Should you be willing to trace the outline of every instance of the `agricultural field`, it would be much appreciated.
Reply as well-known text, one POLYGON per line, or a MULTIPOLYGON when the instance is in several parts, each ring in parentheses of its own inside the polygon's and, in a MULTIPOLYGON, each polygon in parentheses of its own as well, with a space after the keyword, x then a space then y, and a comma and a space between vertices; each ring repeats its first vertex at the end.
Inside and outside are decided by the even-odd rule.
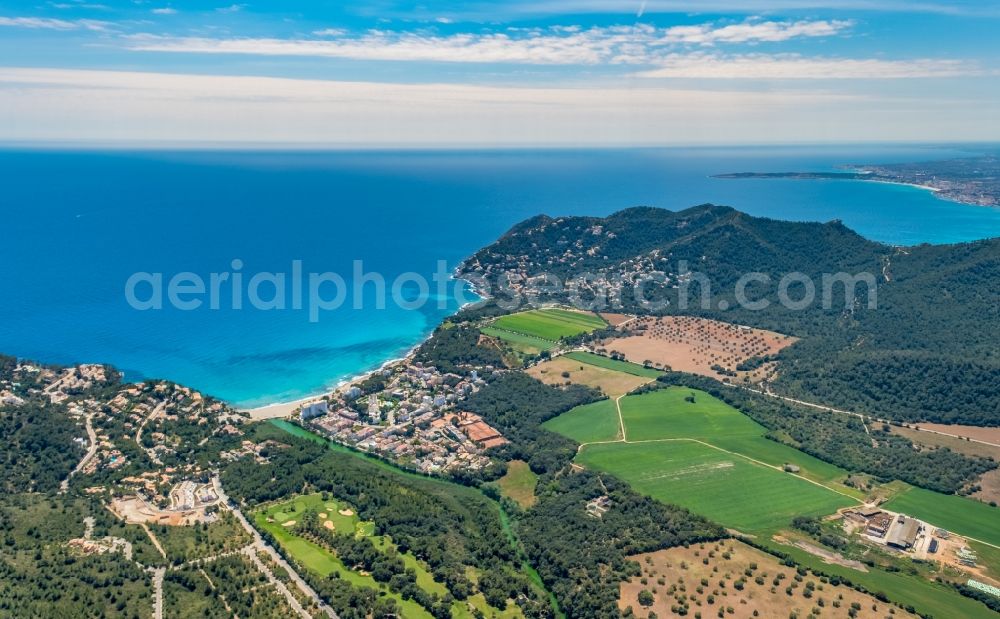
POLYGON ((795 338, 783 334, 706 319, 686 316, 667 316, 663 317, 640 317, 627 325, 627 334, 602 341, 599 345, 604 351, 621 353, 628 360, 638 364, 650 364, 654 367, 698 374, 715 378, 722 378, 716 368, 723 368, 730 380, 739 381, 746 379, 755 382, 767 377, 774 369, 774 361, 761 362, 750 369, 740 370, 741 364, 751 359, 766 359, 795 342, 795 338))
POLYGON ((607 399, 577 407, 568 412, 542 423, 543 428, 558 433, 582 444, 603 441, 613 441, 621 438, 619 419, 616 405, 614 400, 607 399))
POLYGON ((739 455, 725 452, 705 444, 681 439, 643 443, 611 443, 588 445, 580 453, 576 461, 587 468, 607 471, 628 482, 638 491, 663 502, 682 506, 724 525, 749 534, 761 534, 789 524, 796 515, 823 516, 855 503, 853 499, 770 467, 752 462, 739 455))
POLYGON ((502 340, 505 343, 512 349, 523 354, 532 355, 536 355, 543 351, 549 350, 555 347, 556 342, 524 334, 507 331, 498 328, 490 327, 484 327, 479 330, 484 335, 502 340))
MULTIPOLYGON (((706 393, 686 388, 672 387, 636 396, 626 396, 619 401, 628 442, 669 439, 696 439, 774 467, 792 464, 800 467, 799 476, 830 485, 838 491, 861 498, 860 492, 839 483, 848 474, 837 467, 790 447, 765 438, 766 429, 737 410, 706 393)), ((603 401, 578 407, 545 423, 544 427, 582 443, 621 439, 617 412, 614 401, 603 401)))
MULTIPOLYGON (((583 443, 611 441, 583 446, 576 461, 583 466, 607 471, 629 482, 636 490, 664 502, 681 505, 729 527, 755 536, 756 541, 793 556, 799 564, 862 584, 872 591, 882 591, 895 600, 905 599, 932 616, 990 617, 991 611, 981 604, 958 595, 949 586, 932 581, 932 574, 873 569, 863 573, 851 567, 832 565, 804 550, 772 539, 773 534, 787 534, 791 519, 798 515, 824 516, 857 502, 861 494, 838 483, 847 475, 845 471, 763 437, 764 427, 706 393, 686 388, 675 387, 637 396, 626 396, 619 401, 628 442, 622 441, 617 428, 617 412, 611 400, 578 407, 546 423, 545 427, 583 443), (799 475, 780 472, 784 462, 801 466, 799 475)), ((940 506, 972 508, 978 517, 976 530, 982 534, 997 511, 983 504, 918 489, 896 482, 885 487, 903 491, 896 500, 909 502, 902 507, 890 503, 887 509, 897 509, 922 518, 948 517, 940 506), (933 515, 925 510, 938 508, 933 515)), ((950 527, 961 534, 966 528, 967 513, 960 509, 950 527)), ((984 565, 995 559, 992 547, 974 544, 984 565)))
POLYGON ((623 395, 654 379, 652 378, 639 376, 601 367, 563 355, 540 363, 529 368, 526 373, 547 384, 557 385, 580 384, 598 388, 609 397, 615 397, 623 395))
POLYGON ((492 326, 500 330, 533 337, 555 342, 564 337, 574 336, 596 330, 606 326, 605 321, 593 313, 581 312, 552 308, 521 312, 514 314, 503 316, 494 321, 492 326))
POLYGON ((946 495, 915 487, 908 487, 885 504, 885 509, 905 513, 966 537, 970 537, 1000 547, 1000 508, 996 508, 980 502, 953 495, 946 495))
POLYGON ((565 354, 565 357, 588 364, 603 368, 637 376, 654 379, 663 374, 663 372, 652 368, 647 368, 641 365, 626 361, 618 360, 588 352, 578 351, 573 351, 565 354))
POLYGON ((545 427, 584 444, 576 461, 586 467, 607 471, 629 482, 635 489, 662 501, 687 507, 728 527, 751 533, 770 532, 787 524, 796 515, 824 516, 856 502, 849 490, 834 481, 847 475, 844 471, 763 437, 764 428, 728 405, 701 391, 675 387, 619 399, 626 440, 621 440, 615 401, 604 401, 581 406, 545 423, 545 427), (780 470, 788 462, 801 467, 797 476, 780 470))
POLYGON ((713 617, 724 610, 724 616, 736 619, 748 619, 752 617, 806 617, 816 608, 821 608, 820 617, 848 617, 850 609, 855 608, 853 616, 863 619, 882 619, 890 614, 894 617, 911 617, 915 615, 842 584, 834 585, 811 573, 797 577, 796 569, 782 565, 775 557, 737 541, 727 541, 680 547, 629 557, 641 566, 642 574, 621 585, 619 607, 624 610, 631 606, 636 616, 642 617, 652 610, 659 617, 695 616, 713 617), (644 605, 639 598, 643 590, 649 593, 644 605))
MULTIPOLYGON (((367 574, 349 569, 333 552, 295 534, 296 520, 309 510, 320 513, 325 527, 339 533, 352 532, 359 537, 368 537, 379 550, 397 549, 389 537, 374 535, 375 523, 360 520, 350 505, 319 493, 296 497, 265 507, 254 514, 255 525, 270 532, 285 550, 310 570, 322 576, 339 573, 341 578, 355 586, 374 589, 396 601, 402 610, 404 619, 432 619, 430 613, 413 600, 406 600, 367 574)), ((513 618, 522 616, 516 604, 502 612, 490 607, 480 593, 463 602, 456 602, 452 608, 453 616, 459 619, 472 618, 474 613, 469 604, 489 617, 513 618)), ((426 566, 409 553, 399 553, 407 568, 414 569, 418 586, 428 592, 444 596, 447 588, 441 583, 436 582, 426 566)))
POLYGON ((497 481, 499 487, 503 495, 510 498, 526 509, 534 505, 536 501, 535 490, 537 482, 537 475, 529 467, 527 463, 521 460, 514 460, 508 463, 507 473, 497 481))

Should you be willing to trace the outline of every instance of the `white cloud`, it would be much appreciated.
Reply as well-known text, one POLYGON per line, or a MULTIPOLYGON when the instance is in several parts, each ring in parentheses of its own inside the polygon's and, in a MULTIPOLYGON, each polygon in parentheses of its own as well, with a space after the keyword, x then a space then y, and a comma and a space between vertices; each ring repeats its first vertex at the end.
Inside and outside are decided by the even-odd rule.
POLYGON ((326 29, 316 30, 311 33, 316 36, 327 37, 335 37, 342 36, 347 34, 347 30, 340 28, 324 28, 326 29))
POLYGON ((111 24, 109 22, 85 19, 77 20, 67 20, 51 18, 29 17, 8 17, 0 16, 0 27, 11 27, 31 29, 41 29, 67 31, 77 30, 106 31, 111 24))
POLYGON ((165 7, 161 8, 155 8, 150 11, 154 14, 161 15, 172 15, 177 14, 178 11, 176 9, 169 7, 165 7))
POLYGON ((981 0, 757 0, 643 0, 637 3, 622 2, 622 0, 498 0, 493 2, 457 3, 452 12, 463 19, 495 20, 501 17, 606 13, 628 14, 638 4, 640 18, 643 14, 686 13, 721 13, 752 14, 762 12, 775 13, 785 11, 813 10, 866 11, 945 14, 954 15, 997 15, 1000 11, 995 3, 981 0))
POLYGON ((853 22, 848 20, 779 22, 775 21, 757 22, 747 22, 718 27, 707 24, 691 26, 677 26, 666 29, 664 39, 669 42, 709 45, 717 43, 778 42, 805 37, 824 37, 836 35, 853 26, 853 22))
POLYGON ((977 75, 984 73, 978 66, 964 61, 932 59, 894 60, 803 57, 796 55, 753 55, 723 56, 700 53, 687 54, 674 54, 666 58, 659 68, 636 73, 638 77, 653 78, 742 79, 886 79, 931 78, 977 75))
POLYGON ((555 26, 544 29, 512 29, 490 33, 459 33, 445 36, 420 32, 371 31, 360 35, 350 35, 338 29, 327 29, 314 32, 316 36, 331 37, 335 40, 256 38, 223 39, 196 37, 171 37, 139 35, 131 37, 130 48, 142 51, 332 57, 371 60, 580 65, 609 64, 651 64, 677 46, 789 41, 795 38, 833 36, 852 26, 850 21, 799 21, 795 22, 755 21, 721 26, 709 24, 660 28, 642 24, 599 27, 584 29, 574 26, 555 26))
POLYGON ((392 84, 255 77, 21 68, 0 68, 0 115, 8 121, 0 124, 0 141, 103 141, 248 143, 317 146, 538 145, 640 145, 702 143, 753 143, 829 141, 1000 139, 990 105, 969 96, 952 99, 924 96, 897 102, 867 95, 779 89, 770 92, 656 87, 517 88, 437 84, 392 84))
POLYGON ((216 9, 216 12, 223 13, 234 13, 242 11, 247 6, 244 4, 233 4, 226 7, 221 7, 216 9))

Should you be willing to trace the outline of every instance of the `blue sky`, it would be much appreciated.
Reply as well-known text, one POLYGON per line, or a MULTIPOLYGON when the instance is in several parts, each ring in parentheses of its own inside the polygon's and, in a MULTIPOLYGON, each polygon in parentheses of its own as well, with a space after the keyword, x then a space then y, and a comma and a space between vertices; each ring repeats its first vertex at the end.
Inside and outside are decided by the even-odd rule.
POLYGON ((603 0, 439 2, 210 2, 38 0, 0 4, 0 140, 11 142, 100 142, 341 146, 637 145, 853 141, 952 141, 1000 139, 999 4, 994 2, 915 0, 654 0, 627 2, 603 0))

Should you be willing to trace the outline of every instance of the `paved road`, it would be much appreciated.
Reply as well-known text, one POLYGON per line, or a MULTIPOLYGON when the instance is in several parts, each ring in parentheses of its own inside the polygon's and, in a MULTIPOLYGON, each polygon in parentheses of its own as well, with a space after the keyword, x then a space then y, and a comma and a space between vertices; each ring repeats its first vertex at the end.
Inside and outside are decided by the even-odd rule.
POLYGON ((243 549, 244 553, 268 579, 272 583, 279 593, 283 594, 290 606, 300 615, 306 619, 311 619, 311 615, 306 611, 285 584, 275 576, 270 569, 260 558, 257 552, 259 546, 255 543, 243 549))
MULTIPOLYGON (((272 547, 264 541, 260 534, 251 524, 243 514, 236 504, 232 502, 223 490, 219 477, 217 475, 212 478, 213 485, 223 505, 227 506, 254 540, 253 545, 259 550, 263 551, 277 564, 286 570, 292 580, 304 594, 311 598, 317 607, 331 619, 340 619, 334 610, 325 603, 311 586, 302 579, 290 564, 272 547)), ((310 617, 299 605, 298 609, 302 612, 304 617, 310 617)))
POLYGON ((60 493, 64 493, 68 490, 70 478, 83 469, 86 465, 96 454, 98 446, 96 433, 92 425, 92 419, 93 413, 87 413, 85 416, 85 426, 89 443, 87 452, 76 466, 60 484, 60 493))
POLYGON ((163 619, 163 580, 167 569, 162 567, 153 570, 153 593, 154 597, 153 604, 153 619, 163 619))

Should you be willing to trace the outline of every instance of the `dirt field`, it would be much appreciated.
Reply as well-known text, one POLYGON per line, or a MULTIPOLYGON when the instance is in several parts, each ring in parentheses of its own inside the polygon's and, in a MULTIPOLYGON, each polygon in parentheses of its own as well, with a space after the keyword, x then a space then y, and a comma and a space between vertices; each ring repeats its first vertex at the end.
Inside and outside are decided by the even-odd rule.
POLYGON ((633 315, 616 313, 599 313, 598 315, 606 321, 607 321, 609 325, 616 327, 635 318, 633 315))
MULTIPOLYGON (((721 609, 726 609, 725 616, 740 619, 751 618, 756 610, 759 617, 789 617, 793 612, 804 618, 824 600, 823 617, 847 617, 853 602, 861 605, 855 616, 865 619, 880 619, 888 614, 890 605, 842 585, 837 587, 821 583, 820 579, 810 574, 800 582, 795 581, 796 570, 781 565, 776 558, 736 541, 728 540, 723 542, 694 545, 686 549, 681 547, 629 557, 641 566, 643 575, 621 585, 619 607, 623 610, 631 606, 637 617, 645 617, 651 610, 659 617, 696 616, 715 617, 721 609), (640 605, 638 597, 644 589, 654 596, 654 603, 647 607, 640 605), (689 607, 685 616, 672 610, 686 603, 689 607), (794 585, 790 596, 785 589, 794 585), (746 570, 752 571, 750 576, 745 575, 746 570)), ((894 617, 915 617, 901 609, 894 607, 894 617)))
POLYGON ((772 355, 795 342, 795 338, 778 333, 693 317, 641 317, 626 326, 633 335, 602 341, 599 346, 609 352, 620 352, 631 362, 642 364, 648 360, 658 368, 666 368, 718 378, 723 377, 711 367, 720 366, 737 374, 731 381, 741 381, 748 375, 752 381, 759 381, 774 371, 774 363, 766 363, 751 371, 736 371, 737 365, 751 358, 772 355))
POLYGON ((183 511, 159 510, 141 500, 135 496, 131 496, 112 499, 110 506, 112 511, 127 522, 132 524, 149 523, 176 526, 184 526, 191 525, 201 522, 213 522, 214 518, 207 515, 203 508, 183 511))
POLYGON ((1000 503, 1000 469, 994 469, 993 471, 989 471, 980 478, 979 483, 981 490, 971 495, 975 498, 988 502, 993 501, 1000 503))
POLYGON ((598 367, 563 357, 558 357, 539 364, 528 369, 527 373, 541 381, 548 384, 561 385, 571 383, 582 384, 599 388, 610 397, 616 397, 627 393, 654 379, 627 374, 598 367), (568 377, 563 376, 564 372, 569 373, 568 377))
POLYGON ((984 427, 950 424, 921 423, 916 425, 920 428, 974 439, 1000 445, 1000 427, 984 427))

